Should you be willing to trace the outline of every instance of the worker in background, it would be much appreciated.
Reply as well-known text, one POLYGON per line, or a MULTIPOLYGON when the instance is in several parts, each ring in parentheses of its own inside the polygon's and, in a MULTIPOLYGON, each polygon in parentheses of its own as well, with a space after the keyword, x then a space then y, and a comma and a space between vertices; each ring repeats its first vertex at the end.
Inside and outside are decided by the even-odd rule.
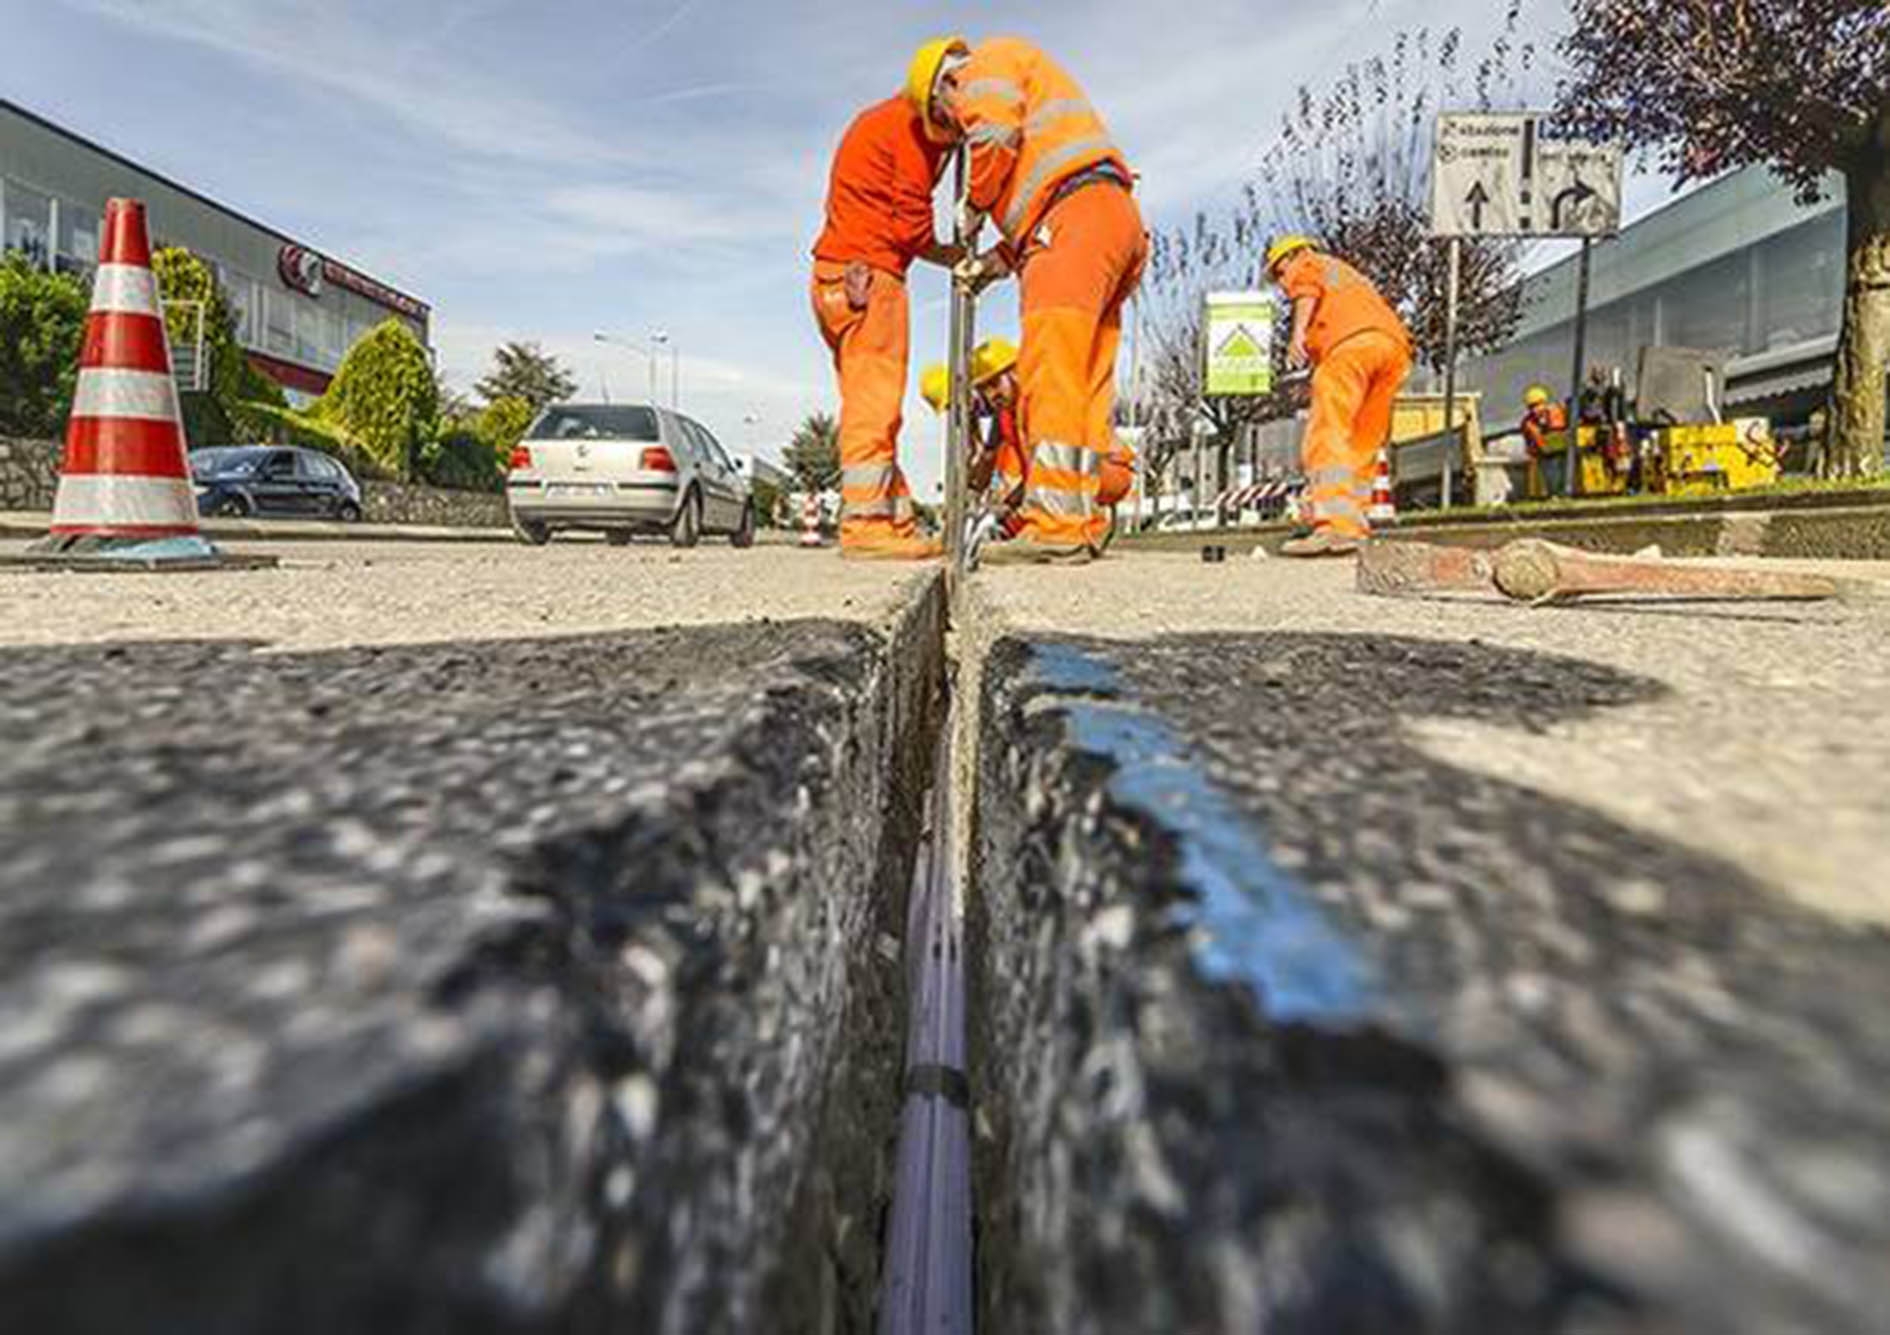
POLYGON ((1389 439, 1394 400, 1412 368, 1412 341, 1403 323, 1371 283, 1348 263, 1321 251, 1305 236, 1286 236, 1274 241, 1266 256, 1268 272, 1293 303, 1293 324, 1288 356, 1293 368, 1312 366, 1311 409, 1301 449, 1303 469, 1308 479, 1311 533, 1285 543, 1281 553, 1298 558, 1352 554, 1370 534, 1368 518, 1376 456, 1389 439))
MULTIPOLYGON (((1016 538, 1025 528, 1022 516, 1029 463, 1019 422, 1020 384, 1017 373, 1020 349, 1007 339, 994 338, 974 350, 969 378, 973 389, 971 449, 967 464, 968 490, 973 497, 990 494, 999 532, 1006 538, 1016 538)), ((1109 513, 1132 491, 1135 453, 1113 436, 1099 471, 1096 504, 1109 513)), ((922 397, 941 415, 950 407, 950 369, 942 363, 929 367, 921 378, 922 397)), ((1112 522, 1105 536, 1114 536, 1112 522)))
POLYGON ((842 472, 841 548, 843 556, 861 559, 924 559, 939 555, 938 544, 918 536, 909 486, 898 464, 897 451, 908 367, 909 313, 905 277, 917 259, 950 267, 960 255, 935 238, 933 196, 946 157, 945 146, 925 129, 907 98, 897 95, 868 108, 854 120, 841 140, 832 168, 823 231, 814 248, 812 299, 817 323, 833 355, 841 398, 838 442, 842 472))
POLYGON ((1112 451, 1115 373, 1123 307, 1140 281, 1149 248, 1129 167, 1079 85, 1042 50, 1018 38, 993 39, 973 48, 953 37, 922 47, 909 69, 908 95, 934 137, 945 143, 966 143, 970 157, 969 204, 995 222, 1003 242, 987 254, 961 262, 959 276, 975 288, 1015 272, 1020 281, 1022 340, 1018 369, 1021 422, 1029 460, 1019 536, 986 554, 985 561, 1087 561, 1106 544, 1109 522, 1097 499, 1106 456, 1112 451))
POLYGON ((1524 396, 1525 411, 1520 428, 1524 439, 1527 457, 1526 495, 1532 499, 1547 496, 1541 461, 1547 449, 1549 435, 1568 431, 1567 408, 1543 385, 1529 387, 1524 396))

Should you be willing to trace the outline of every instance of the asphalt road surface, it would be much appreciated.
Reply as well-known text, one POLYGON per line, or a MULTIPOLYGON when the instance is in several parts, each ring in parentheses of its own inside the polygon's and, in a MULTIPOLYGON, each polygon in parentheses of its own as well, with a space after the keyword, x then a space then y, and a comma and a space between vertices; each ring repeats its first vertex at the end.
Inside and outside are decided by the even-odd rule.
POLYGON ((569 547, 434 548, 284 548, 285 568, 268 572, 121 576, 0 573, 0 1227, 0 1323, 44 1332, 373 1331, 758 1330, 844 1307, 854 1327, 871 1318, 885 1138, 898 1109, 898 898, 907 875, 942 639, 935 580, 795 553, 569 547))
POLYGON ((972 943, 975 1064, 993 1136, 980 1144, 986 1317, 998 1327, 1093 1330, 1875 1331, 1890 1300, 1890 932, 1890 617, 1876 605, 1530 607, 1370 599, 1352 592, 1348 566, 1152 557, 1079 569, 992 572, 980 580, 966 636, 984 682, 972 943))

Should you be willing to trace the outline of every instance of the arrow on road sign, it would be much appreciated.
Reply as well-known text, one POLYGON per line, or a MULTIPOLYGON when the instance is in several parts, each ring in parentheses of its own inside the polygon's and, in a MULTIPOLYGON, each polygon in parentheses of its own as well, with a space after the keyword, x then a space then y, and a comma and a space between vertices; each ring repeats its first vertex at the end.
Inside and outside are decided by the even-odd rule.
POLYGON ((1578 178, 1570 187, 1558 193, 1551 202, 1551 226, 1553 230, 1561 231, 1571 223, 1567 211, 1594 197, 1597 192, 1578 178))
POLYGON ((1483 211, 1490 202, 1490 197, 1483 183, 1478 180, 1464 199, 1471 209, 1472 229, 1480 231, 1483 225, 1483 211))

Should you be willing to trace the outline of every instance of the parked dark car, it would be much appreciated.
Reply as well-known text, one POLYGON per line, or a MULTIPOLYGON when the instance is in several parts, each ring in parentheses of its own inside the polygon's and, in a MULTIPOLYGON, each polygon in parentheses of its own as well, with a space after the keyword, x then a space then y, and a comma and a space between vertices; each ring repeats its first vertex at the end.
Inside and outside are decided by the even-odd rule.
POLYGON ((348 523, 362 519, 362 492, 357 482, 340 462, 315 450, 277 446, 230 446, 192 451, 190 461, 200 515, 210 517, 282 516, 337 519, 348 523))

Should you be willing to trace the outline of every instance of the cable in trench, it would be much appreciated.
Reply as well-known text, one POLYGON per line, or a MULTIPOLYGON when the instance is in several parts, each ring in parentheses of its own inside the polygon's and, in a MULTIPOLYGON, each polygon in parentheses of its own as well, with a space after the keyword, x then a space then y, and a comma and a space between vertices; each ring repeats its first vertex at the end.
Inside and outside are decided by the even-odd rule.
POLYGON ((878 1327, 879 1335, 968 1335, 973 1330, 972 1231, 970 1143, 970 1089, 966 1066, 964 905, 955 871, 950 772, 952 721, 948 711, 940 737, 922 843, 916 860, 907 919, 906 961, 909 1003, 903 1103, 890 1226, 883 1265, 878 1327))

